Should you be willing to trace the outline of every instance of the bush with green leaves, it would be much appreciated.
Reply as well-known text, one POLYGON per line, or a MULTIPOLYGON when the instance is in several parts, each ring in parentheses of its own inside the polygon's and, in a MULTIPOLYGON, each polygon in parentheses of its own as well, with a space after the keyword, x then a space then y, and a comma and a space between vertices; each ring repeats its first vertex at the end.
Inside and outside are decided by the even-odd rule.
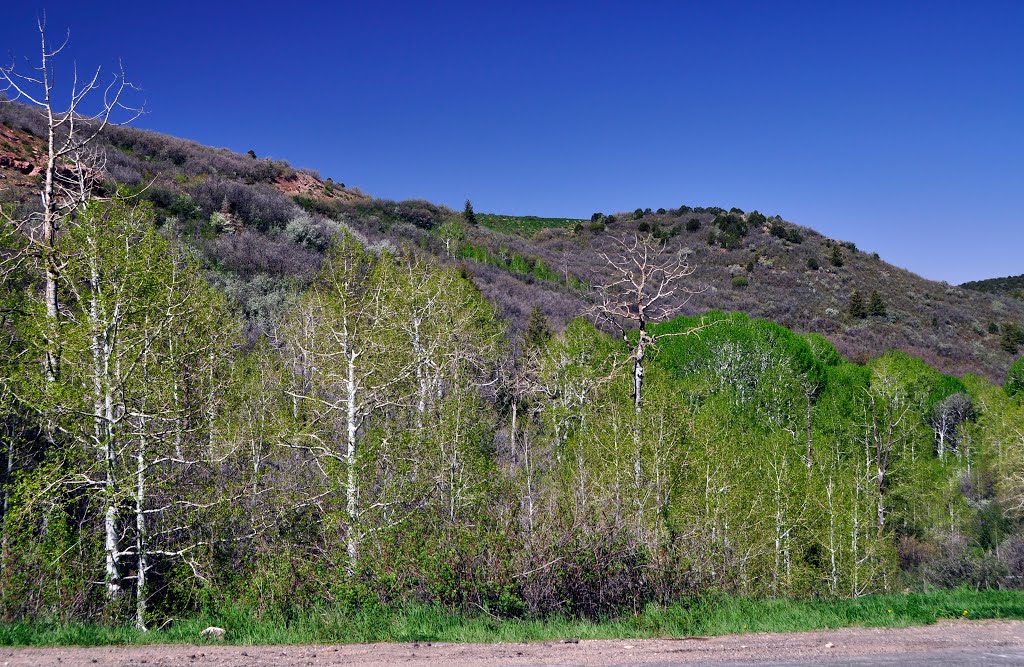
POLYGON ((1000 345, 1003 350, 1012 354, 1016 352, 1024 343, 1024 328, 1015 322, 1010 321, 1004 323, 1001 328, 1002 334, 1000 341, 1000 345))
POLYGON ((1024 357, 1021 357, 1010 367, 1005 387, 1007 393, 1012 396, 1024 394, 1024 357))

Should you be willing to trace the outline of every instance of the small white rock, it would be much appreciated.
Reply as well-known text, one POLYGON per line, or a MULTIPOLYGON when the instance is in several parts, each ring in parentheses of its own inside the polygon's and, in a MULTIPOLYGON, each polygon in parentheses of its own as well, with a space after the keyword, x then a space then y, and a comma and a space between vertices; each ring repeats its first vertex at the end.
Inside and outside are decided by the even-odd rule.
POLYGON ((219 640, 223 639, 226 633, 225 629, 211 625, 200 632, 200 637, 203 638, 217 639, 219 640))
POLYGON ((826 649, 827 648, 833 648, 834 646, 835 645, 831 642, 829 642, 825 644, 826 649))

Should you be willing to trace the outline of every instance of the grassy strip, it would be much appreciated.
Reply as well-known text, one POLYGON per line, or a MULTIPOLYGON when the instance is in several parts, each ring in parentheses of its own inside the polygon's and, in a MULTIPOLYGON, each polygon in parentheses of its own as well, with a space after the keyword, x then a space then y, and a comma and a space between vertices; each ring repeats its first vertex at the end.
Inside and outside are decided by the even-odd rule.
POLYGON ((86 624, 12 623, 0 625, 0 646, 85 646, 163 643, 204 643, 198 636, 202 629, 213 624, 227 629, 227 642, 242 645, 435 641, 440 642, 513 642, 550 640, 569 637, 584 639, 704 636, 754 632, 802 631, 853 626, 898 627, 929 624, 945 618, 997 619, 1024 619, 1024 591, 977 591, 960 589, 917 594, 872 596, 851 600, 757 600, 722 596, 705 598, 665 607, 649 606, 639 614, 596 622, 555 617, 539 620, 499 619, 486 615, 462 616, 434 607, 422 606, 393 610, 378 609, 345 613, 338 609, 313 609, 289 620, 269 616, 257 617, 239 608, 176 622, 163 629, 142 633, 131 628, 86 624))
POLYGON ((576 219, 556 218, 545 218, 534 216, 510 216, 482 213, 477 213, 476 218, 481 225, 505 234, 530 237, 540 229, 569 227, 584 221, 576 219))

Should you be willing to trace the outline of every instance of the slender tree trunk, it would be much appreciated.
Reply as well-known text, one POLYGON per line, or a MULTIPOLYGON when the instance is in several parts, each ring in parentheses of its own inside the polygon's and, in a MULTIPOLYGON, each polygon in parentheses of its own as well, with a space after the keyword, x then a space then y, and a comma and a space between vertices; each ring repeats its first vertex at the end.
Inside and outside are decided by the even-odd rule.
POLYGON ((806 463, 809 474, 813 467, 813 453, 812 422, 812 397, 810 393, 805 393, 806 403, 806 418, 805 422, 806 438, 806 463))
MULTIPOLYGON (((641 340, 635 351, 634 358, 634 375, 633 379, 634 389, 633 393, 635 414, 639 415, 641 411, 643 382, 644 378, 644 371, 645 343, 641 340)), ((642 329, 640 333, 641 338, 645 335, 642 329)))
POLYGON ((140 441, 137 457, 135 506, 136 532, 137 568, 136 589, 136 627, 143 632, 147 630, 146 622, 147 602, 147 572, 149 567, 145 507, 146 482, 145 475, 146 470, 145 463, 146 450, 145 419, 143 418, 141 426, 140 441))
POLYGON ((346 355, 347 363, 346 428, 347 447, 345 457, 347 472, 346 505, 348 524, 346 540, 348 558, 347 573, 350 577, 354 577, 358 568, 359 544, 358 487, 356 466, 357 444, 357 421, 356 360, 356 354, 350 349, 346 355))

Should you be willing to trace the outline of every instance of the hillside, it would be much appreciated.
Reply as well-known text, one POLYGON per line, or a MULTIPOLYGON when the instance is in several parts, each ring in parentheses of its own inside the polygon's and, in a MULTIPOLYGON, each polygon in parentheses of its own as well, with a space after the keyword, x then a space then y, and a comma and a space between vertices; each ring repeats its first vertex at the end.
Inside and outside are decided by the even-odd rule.
POLYGON ((1019 299, 1024 299, 1024 275, 1012 276, 967 282, 962 284, 961 287, 991 294, 1011 297, 1019 299))
MULTIPOLYGON (((686 305, 687 315, 710 309, 738 311, 779 322, 800 332, 820 332, 850 359, 863 360, 893 347, 918 356, 945 373, 977 373, 1001 383, 1014 356, 1001 342, 1000 331, 1024 324, 1024 303, 1001 290, 980 291, 927 280, 841 241, 830 239, 806 227, 755 212, 689 206, 603 215, 586 220, 477 214, 477 225, 465 224, 460 213, 420 200, 397 202, 372 198, 340 182, 274 159, 239 154, 132 128, 112 127, 103 135, 107 177, 137 191, 154 205, 162 229, 188 240, 202 252, 214 282, 242 306, 253 334, 269 328, 292 293, 314 274, 329 238, 343 225, 373 244, 412 245, 437 255, 444 262, 462 262, 480 289, 518 326, 522 326, 536 303, 557 329, 587 309, 589 287, 606 279, 604 253, 614 251, 617 237, 647 232, 663 238, 670 247, 688 252, 697 268, 694 278, 705 289, 686 305), (855 318, 848 305, 855 290, 867 301, 877 291, 885 314, 855 318)), ((0 199, 34 207, 42 121, 30 110, 17 104, 0 104, 0 199)))

